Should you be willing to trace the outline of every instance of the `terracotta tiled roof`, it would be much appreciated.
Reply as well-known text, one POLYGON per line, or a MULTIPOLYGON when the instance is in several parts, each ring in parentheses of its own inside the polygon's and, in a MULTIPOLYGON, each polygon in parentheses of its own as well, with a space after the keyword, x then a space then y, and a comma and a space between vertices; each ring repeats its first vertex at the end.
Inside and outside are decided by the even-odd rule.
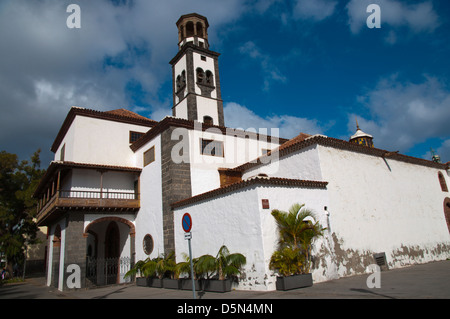
POLYGON ((447 169, 448 165, 435 162, 423 159, 400 154, 399 153, 376 148, 373 148, 342 140, 321 135, 315 135, 307 137, 301 135, 285 143, 278 148, 270 152, 266 155, 261 156, 258 160, 243 164, 230 170, 243 172, 251 168, 262 164, 261 158, 272 155, 274 152, 278 152, 278 157, 281 158, 299 150, 314 145, 321 145, 354 152, 396 160, 408 163, 441 169, 447 169))
POLYGON ((179 201, 171 204, 172 208, 176 208, 181 207, 195 203, 200 201, 205 200, 241 189, 250 186, 258 185, 281 186, 292 186, 304 188, 308 188, 325 189, 328 183, 329 182, 317 181, 303 180, 282 178, 274 177, 266 177, 257 176, 238 182, 204 193, 179 201))
POLYGON ((129 110, 122 108, 120 109, 118 109, 105 112, 103 113, 116 115, 122 117, 126 117, 144 120, 151 120, 147 118, 129 110))
POLYGON ((67 116, 61 127, 59 132, 51 148, 51 151, 56 152, 66 133, 76 116, 83 116, 119 122, 140 125, 145 126, 150 128, 156 125, 158 122, 144 117, 140 115, 130 111, 123 109, 119 109, 105 112, 88 109, 77 107, 72 107, 67 116))

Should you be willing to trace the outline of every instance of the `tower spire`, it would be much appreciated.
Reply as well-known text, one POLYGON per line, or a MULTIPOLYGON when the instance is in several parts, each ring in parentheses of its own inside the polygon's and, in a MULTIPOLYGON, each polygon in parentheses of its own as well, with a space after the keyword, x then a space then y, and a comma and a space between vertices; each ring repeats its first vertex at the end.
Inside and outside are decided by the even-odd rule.
POLYGON ((176 117, 194 121, 202 122, 206 124, 224 126, 223 102, 221 96, 218 61, 219 53, 209 50, 208 33, 209 24, 207 18, 196 13, 189 13, 191 14, 182 15, 176 24, 178 29, 178 44, 179 50, 175 57, 170 61, 173 72, 173 103, 172 114, 176 117))

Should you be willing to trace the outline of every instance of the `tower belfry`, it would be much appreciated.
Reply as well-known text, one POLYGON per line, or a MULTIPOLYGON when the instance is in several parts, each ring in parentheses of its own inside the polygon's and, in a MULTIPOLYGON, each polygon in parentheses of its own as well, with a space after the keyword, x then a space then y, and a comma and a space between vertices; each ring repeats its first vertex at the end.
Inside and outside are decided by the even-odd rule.
POLYGON ((220 54, 213 51, 209 50, 208 33, 209 24, 207 18, 196 13, 191 13, 180 17, 176 24, 178 29, 178 44, 179 50, 177 54, 170 62, 172 66, 173 80, 173 103, 172 114, 176 117, 201 122, 206 124, 224 126, 223 103, 221 96, 218 60, 220 54))

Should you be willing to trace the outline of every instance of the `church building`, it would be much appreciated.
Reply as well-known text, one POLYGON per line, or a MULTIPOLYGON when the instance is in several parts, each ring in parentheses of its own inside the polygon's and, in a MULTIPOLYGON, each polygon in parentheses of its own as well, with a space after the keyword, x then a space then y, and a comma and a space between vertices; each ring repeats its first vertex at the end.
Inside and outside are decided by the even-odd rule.
POLYGON ((378 264, 388 269, 450 258, 450 220, 449 165, 412 157, 376 148, 375 138, 361 131, 358 124, 356 133, 347 141, 325 136, 302 133, 290 140, 278 137, 278 130, 261 128, 245 131, 226 127, 219 73, 219 53, 210 50, 207 18, 195 13, 181 16, 177 23, 179 51, 171 61, 173 80, 173 114, 157 122, 125 109, 99 111, 77 107, 71 107, 51 147, 55 156, 34 195, 39 201, 37 219, 38 225, 48 227, 47 260, 47 285, 67 290, 68 266, 79 265, 82 287, 129 282, 123 275, 138 261, 156 257, 174 251, 178 262, 189 251, 180 220, 187 211, 192 217, 192 253, 194 257, 206 254, 214 255, 222 245, 245 256, 248 260, 234 289, 255 290, 275 290, 276 274, 267 266, 278 242, 276 223, 270 212, 274 209, 287 211, 293 203, 302 203, 314 212, 318 222, 327 229, 312 249, 314 260, 312 271, 314 283, 367 272, 370 264, 378 264))

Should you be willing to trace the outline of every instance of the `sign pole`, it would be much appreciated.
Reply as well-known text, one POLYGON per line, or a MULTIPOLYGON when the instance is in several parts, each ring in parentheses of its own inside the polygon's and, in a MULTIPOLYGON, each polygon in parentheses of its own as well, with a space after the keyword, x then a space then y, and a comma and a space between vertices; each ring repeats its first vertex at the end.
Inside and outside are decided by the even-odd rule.
POLYGON ((192 286, 193 294, 193 298, 196 299, 195 284, 194 278, 193 263, 192 256, 191 243, 191 239, 188 239, 189 253, 190 262, 191 272, 192 286))
POLYGON ((189 254, 191 273, 192 286, 193 294, 193 298, 196 299, 195 286, 192 255, 191 242, 192 235, 191 231, 192 227, 192 219, 189 213, 185 213, 182 218, 182 227, 185 232, 185 239, 188 240, 189 254))

